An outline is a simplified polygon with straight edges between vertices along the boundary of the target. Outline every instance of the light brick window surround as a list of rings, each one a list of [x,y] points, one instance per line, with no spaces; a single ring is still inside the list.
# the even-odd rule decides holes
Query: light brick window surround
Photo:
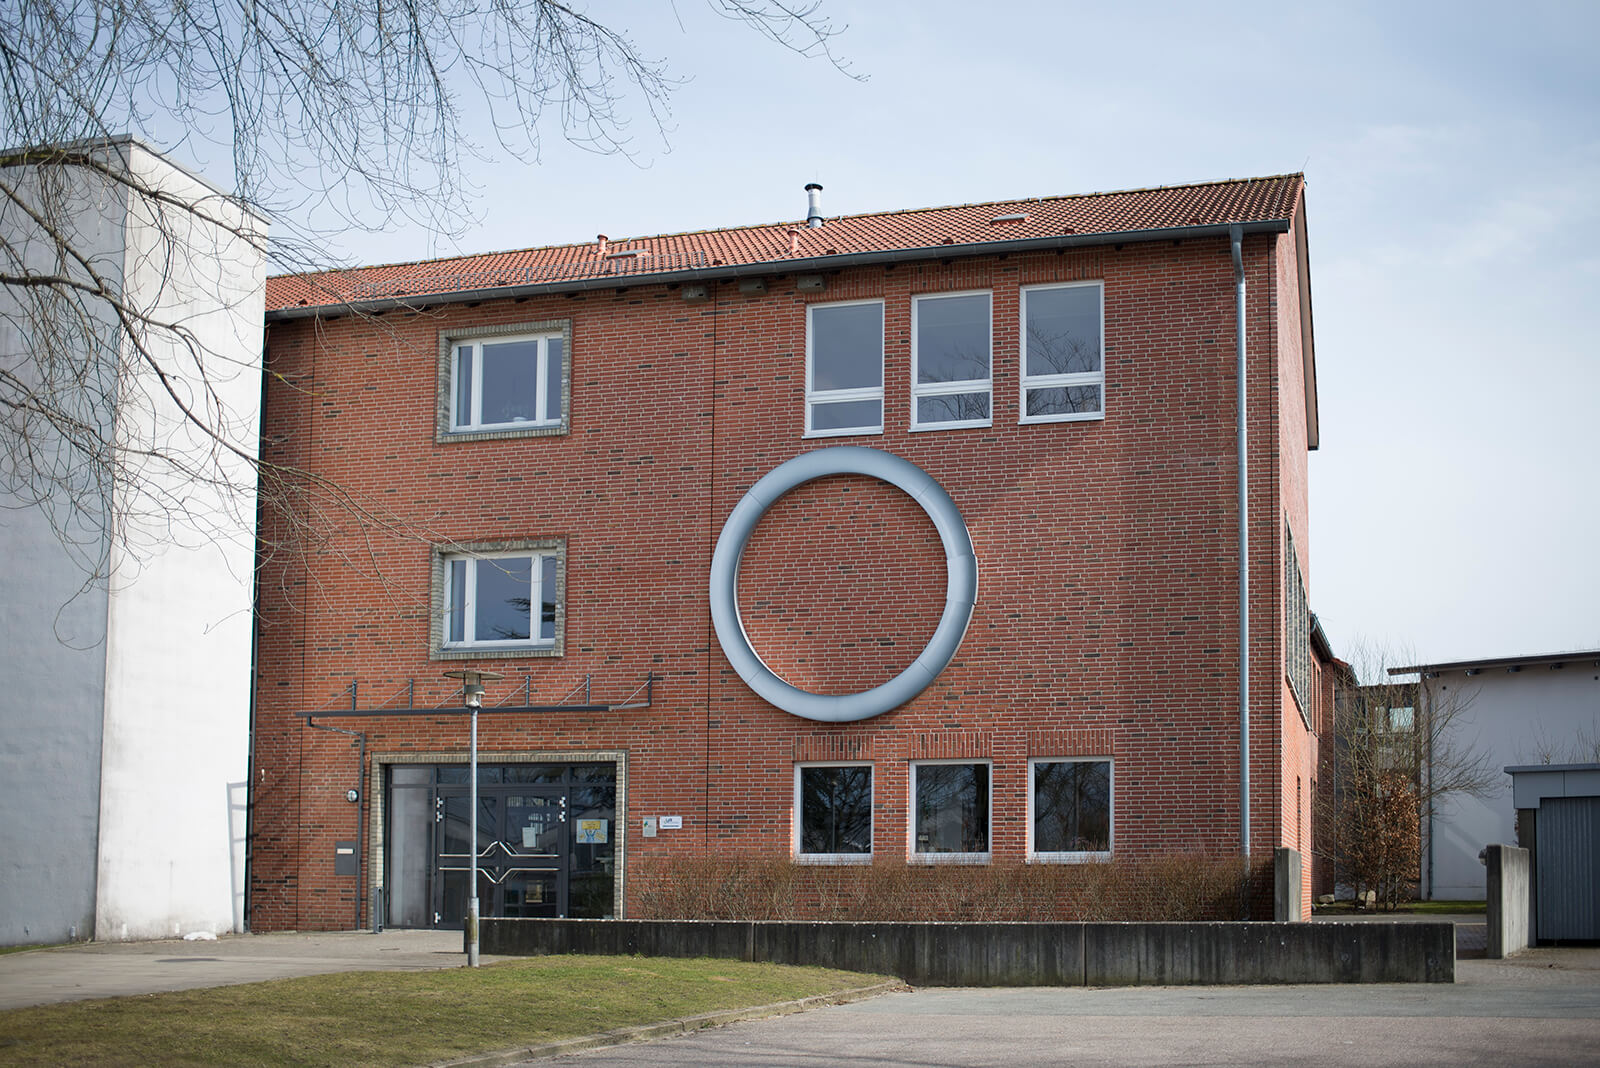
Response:
[[[563,656],[565,620],[565,542],[561,539],[523,539],[434,548],[432,556],[430,647],[434,659],[484,659]]]
[[[443,443],[505,438],[563,435],[569,432],[572,332],[571,320],[545,320],[483,327],[463,327],[439,333],[437,376],[436,442]]]

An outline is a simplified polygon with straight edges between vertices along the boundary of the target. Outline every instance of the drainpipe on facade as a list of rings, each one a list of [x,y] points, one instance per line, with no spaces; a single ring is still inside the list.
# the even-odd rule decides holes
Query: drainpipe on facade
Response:
[[[1236,351],[1237,409],[1236,448],[1238,512],[1239,632],[1239,707],[1241,852],[1248,863],[1251,851],[1250,820],[1250,728],[1249,573],[1246,345],[1246,285],[1242,260],[1242,228],[1235,224],[1229,230],[1236,302]]]

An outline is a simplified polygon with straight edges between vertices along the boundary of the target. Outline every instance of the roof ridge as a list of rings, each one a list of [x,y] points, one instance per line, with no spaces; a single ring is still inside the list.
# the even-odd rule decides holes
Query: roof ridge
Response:
[[[827,217],[830,224],[853,220],[873,220],[940,212],[960,211],[1014,204],[1058,202],[1169,191],[1298,179],[1304,182],[1304,172],[1286,172],[1279,174],[1063,194],[995,199],[965,203],[893,209]],[[469,260],[595,248],[598,241],[588,241],[492,250],[448,256],[297,272],[267,276],[274,279],[303,278],[424,266],[436,268]],[[746,234],[794,228],[806,229],[804,219],[640,235],[617,239],[608,238],[609,245],[620,252],[633,242],[691,238],[699,235]]]

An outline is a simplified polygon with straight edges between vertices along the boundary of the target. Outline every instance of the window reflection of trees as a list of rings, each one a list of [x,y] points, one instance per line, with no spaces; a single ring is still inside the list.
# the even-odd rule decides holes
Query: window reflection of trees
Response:
[[[871,768],[862,766],[802,768],[802,829],[801,852],[825,854],[862,854],[871,852]]]
[[[988,851],[988,765],[957,764],[953,765],[928,764],[918,766],[916,773],[916,851],[926,853],[979,853]]]
[[[1110,763],[1081,760],[1077,762],[1039,762],[1034,767],[1034,852],[1104,852],[1110,849]]]
[[[917,423],[968,421],[987,421],[990,417],[990,351],[987,343],[966,345],[948,344],[943,346],[927,345],[919,348],[917,374]],[[926,393],[926,387],[969,383],[979,388],[968,392]]]
[[[1092,375],[1103,370],[1100,339],[1076,328],[1048,329],[1045,324],[1052,317],[1030,315],[1027,330],[1026,381],[1064,375]],[[1097,384],[1032,385],[1027,388],[1026,412],[1029,417],[1101,412],[1101,387]]]

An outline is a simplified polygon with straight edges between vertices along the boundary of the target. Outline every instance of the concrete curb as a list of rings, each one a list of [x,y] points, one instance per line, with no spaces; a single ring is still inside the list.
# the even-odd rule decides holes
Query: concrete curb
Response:
[[[654,1023],[621,1028],[589,1035],[530,1046],[475,1055],[459,1059],[431,1063],[427,1068],[491,1068],[587,1050],[657,1039],[740,1022],[790,1014],[826,1006],[852,1003],[891,993],[908,991],[911,987],[899,980],[892,980],[872,985],[766,1005],[719,1011]]]

